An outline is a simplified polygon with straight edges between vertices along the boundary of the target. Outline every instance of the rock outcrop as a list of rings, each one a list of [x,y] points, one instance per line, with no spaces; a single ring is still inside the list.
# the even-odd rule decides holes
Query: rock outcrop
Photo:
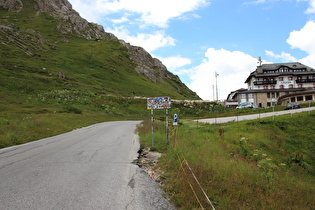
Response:
[[[70,3],[66,0],[35,0],[35,7],[39,12],[43,12],[48,13],[60,18],[63,20],[57,27],[61,32],[65,34],[69,34],[73,32],[81,35],[88,39],[100,39],[104,37],[108,37],[110,38],[117,39],[113,34],[107,33],[104,31],[103,27],[99,25],[94,23],[90,23],[79,15],[79,13],[75,11]]]
[[[70,3],[66,0],[34,0],[35,5],[35,9],[39,12],[43,12],[48,13],[52,15],[61,19],[62,21],[57,27],[62,33],[66,34],[75,33],[79,34],[88,39],[100,39],[106,37],[110,38],[117,39],[113,34],[107,33],[104,31],[103,27],[99,25],[94,23],[90,23],[79,15],[79,13],[75,11]],[[0,0],[0,6],[10,11],[14,11],[19,12],[23,7],[23,0]]]
[[[23,8],[23,4],[21,0],[0,0],[0,7],[4,7],[3,8],[8,10],[10,11],[14,11],[18,12],[19,11]]]
[[[148,78],[155,82],[161,81],[164,78],[178,80],[180,79],[176,76],[170,73],[165,66],[161,61],[157,59],[152,57],[147,51],[140,47],[133,46],[126,42],[122,40],[119,40],[121,44],[122,44],[128,49],[130,58],[131,58],[136,65],[136,66],[135,70],[140,73],[144,75]]]

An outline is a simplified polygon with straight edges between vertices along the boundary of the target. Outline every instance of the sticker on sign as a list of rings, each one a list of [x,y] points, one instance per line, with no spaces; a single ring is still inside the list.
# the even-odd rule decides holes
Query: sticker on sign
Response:
[[[152,98],[147,98],[147,109],[170,109],[171,107],[171,98],[169,97],[150,97]]]

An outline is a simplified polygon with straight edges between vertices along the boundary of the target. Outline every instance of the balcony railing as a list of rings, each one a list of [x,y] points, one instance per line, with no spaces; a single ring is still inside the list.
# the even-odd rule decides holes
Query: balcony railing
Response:
[[[315,81],[315,79],[298,79],[297,78],[296,83],[314,83]]]
[[[268,81],[254,81],[254,85],[266,85],[273,84],[277,84],[277,81],[275,80],[272,80]]]

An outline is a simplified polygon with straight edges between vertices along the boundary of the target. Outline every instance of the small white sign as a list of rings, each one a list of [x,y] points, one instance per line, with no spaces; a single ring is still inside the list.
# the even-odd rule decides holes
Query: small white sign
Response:
[[[178,115],[176,114],[174,114],[173,123],[174,127],[176,125],[178,125]]]
[[[294,84],[293,81],[280,81],[279,84],[281,85],[290,84]]]

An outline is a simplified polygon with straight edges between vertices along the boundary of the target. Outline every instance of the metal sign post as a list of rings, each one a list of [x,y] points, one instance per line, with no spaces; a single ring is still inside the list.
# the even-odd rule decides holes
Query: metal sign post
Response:
[[[151,98],[147,98],[147,109],[151,109],[151,113],[152,129],[152,147],[154,147],[154,115],[153,110],[156,109],[166,109],[166,139],[168,142],[168,109],[172,108],[171,107],[171,98],[169,97],[153,97]]]
[[[168,109],[166,109],[166,140],[168,143],[168,126],[169,128],[168,123]]]
[[[154,147],[154,112],[152,108],[151,111],[151,116],[152,128],[151,126],[152,130],[152,147]]]

